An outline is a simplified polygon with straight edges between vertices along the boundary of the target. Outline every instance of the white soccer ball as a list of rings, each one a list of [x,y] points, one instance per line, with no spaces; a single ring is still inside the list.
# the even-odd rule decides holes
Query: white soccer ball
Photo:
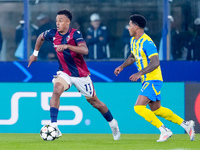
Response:
[[[47,141],[51,141],[56,139],[57,129],[56,128],[51,126],[52,125],[45,125],[41,128],[40,133],[40,135],[42,139]]]

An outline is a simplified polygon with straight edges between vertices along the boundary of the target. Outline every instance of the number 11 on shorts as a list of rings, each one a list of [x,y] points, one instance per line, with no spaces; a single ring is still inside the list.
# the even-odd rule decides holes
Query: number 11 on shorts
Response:
[[[84,85],[86,89],[87,93],[89,88],[90,92],[91,90],[91,86],[89,82],[88,84],[86,84]]]

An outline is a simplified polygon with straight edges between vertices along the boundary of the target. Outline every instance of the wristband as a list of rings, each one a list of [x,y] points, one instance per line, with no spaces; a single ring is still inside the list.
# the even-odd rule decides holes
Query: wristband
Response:
[[[33,55],[37,57],[39,52],[40,51],[34,50]]]

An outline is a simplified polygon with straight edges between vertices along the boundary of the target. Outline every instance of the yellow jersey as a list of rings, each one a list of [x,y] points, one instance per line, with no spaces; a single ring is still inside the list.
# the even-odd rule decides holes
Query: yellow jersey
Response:
[[[136,66],[138,70],[139,71],[140,71],[146,67],[147,67],[150,62],[150,58],[155,55],[158,55],[157,49],[154,43],[150,37],[146,34],[144,33],[137,41],[133,36],[130,40],[131,48],[131,52],[134,56],[136,61]],[[149,73],[145,74],[141,76],[141,82],[152,80],[158,80],[163,81],[161,70],[159,65],[156,69]]]

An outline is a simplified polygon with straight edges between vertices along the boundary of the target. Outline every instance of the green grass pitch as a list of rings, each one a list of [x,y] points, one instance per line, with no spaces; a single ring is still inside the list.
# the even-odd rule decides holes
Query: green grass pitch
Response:
[[[53,141],[44,141],[41,139],[39,134],[20,134],[0,133],[0,150],[163,150],[169,149],[172,150],[200,150],[200,134],[196,134],[195,141],[190,141],[188,134],[175,134],[165,142],[159,143],[155,141],[159,138],[159,134],[122,134],[120,141],[114,141],[111,134],[63,134],[63,136]]]

